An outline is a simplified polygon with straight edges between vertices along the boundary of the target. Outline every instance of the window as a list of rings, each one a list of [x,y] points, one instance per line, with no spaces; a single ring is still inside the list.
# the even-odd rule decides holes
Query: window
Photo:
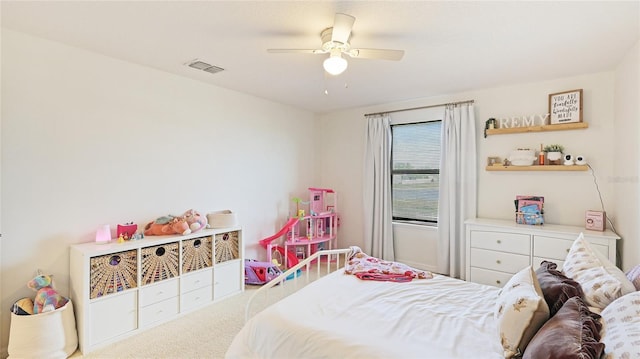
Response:
[[[423,223],[437,223],[438,213],[439,184],[440,144],[442,121],[435,121],[392,125],[392,153],[391,157],[392,183],[392,204],[393,220],[402,221],[417,221]]]

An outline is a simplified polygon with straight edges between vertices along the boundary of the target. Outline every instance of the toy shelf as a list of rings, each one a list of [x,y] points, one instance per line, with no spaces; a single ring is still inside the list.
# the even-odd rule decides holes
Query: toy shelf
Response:
[[[486,166],[486,171],[588,171],[588,165],[573,165],[569,166],[559,165],[549,165],[527,166],[505,166],[502,165],[498,166]]]

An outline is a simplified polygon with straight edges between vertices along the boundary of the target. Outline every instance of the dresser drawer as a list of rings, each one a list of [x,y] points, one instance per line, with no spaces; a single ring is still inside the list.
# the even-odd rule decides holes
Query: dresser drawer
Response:
[[[574,241],[565,239],[536,235],[534,238],[534,250],[533,256],[540,257],[550,258],[551,261],[556,262],[557,260],[564,261]],[[590,247],[604,255],[606,257],[608,257],[608,246],[597,244],[590,242]],[[540,264],[534,262],[534,264]]]
[[[556,260],[565,260],[570,248],[574,241],[550,237],[540,236],[534,236],[534,251],[533,255],[538,257],[542,257],[549,258],[553,261]],[[536,264],[540,263],[533,263]]]
[[[530,248],[530,235],[498,232],[478,231],[471,231],[471,247],[519,254],[528,255],[531,253]]]
[[[140,306],[144,307],[170,298],[178,296],[178,282],[177,278],[173,278],[175,279],[165,280],[155,284],[150,285],[140,288]]]
[[[181,295],[181,305],[180,310],[182,312],[197,308],[201,308],[205,305],[211,302],[212,298],[212,286],[208,286],[206,287],[200,288]]]
[[[474,248],[471,248],[470,266],[475,267],[494,270],[513,274],[530,265],[530,257],[526,255],[507,253],[487,250]]]
[[[172,298],[153,304],[140,308],[140,326],[144,327],[156,322],[172,318],[178,314],[178,309],[179,301],[177,296]]]
[[[180,292],[185,293],[207,286],[212,286],[213,276],[211,269],[207,269],[201,271],[185,274],[181,277],[181,281]]]
[[[479,268],[471,267],[470,274],[470,281],[476,283],[495,286],[500,287],[504,286],[509,280],[513,274],[500,272]]]

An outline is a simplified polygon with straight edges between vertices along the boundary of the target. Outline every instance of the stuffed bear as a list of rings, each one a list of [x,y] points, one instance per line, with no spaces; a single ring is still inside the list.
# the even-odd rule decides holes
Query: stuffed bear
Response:
[[[65,305],[68,301],[68,299],[59,294],[53,287],[53,279],[51,275],[40,274],[27,283],[27,286],[37,292],[34,302],[33,313],[37,314],[57,309]]]
[[[144,231],[144,235],[166,235],[177,234],[186,235],[191,233],[191,228],[190,230],[189,225],[184,217],[166,216],[165,217],[161,217],[152,222],[148,223],[145,227]]]
[[[190,209],[181,216],[184,217],[189,225],[189,227],[193,233],[208,227],[207,217],[202,215],[198,212],[192,209]]]

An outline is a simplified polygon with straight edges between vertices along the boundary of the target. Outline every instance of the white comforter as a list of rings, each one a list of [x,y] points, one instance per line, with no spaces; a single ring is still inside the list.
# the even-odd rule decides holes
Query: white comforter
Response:
[[[503,352],[492,315],[499,288],[461,281],[438,275],[431,279],[402,283],[363,281],[352,275],[345,275],[341,269],[313,283],[261,312],[249,321],[234,339],[226,355],[227,358],[456,358],[503,358]]]

